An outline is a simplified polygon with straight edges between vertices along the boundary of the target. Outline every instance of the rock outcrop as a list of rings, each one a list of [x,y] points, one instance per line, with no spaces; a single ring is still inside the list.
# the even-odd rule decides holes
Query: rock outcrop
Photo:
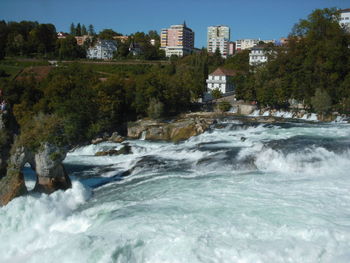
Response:
[[[15,197],[25,194],[27,191],[25,184],[24,177],[21,171],[27,162],[35,172],[37,176],[36,184],[34,190],[35,191],[51,194],[50,193],[60,189],[64,190],[71,187],[71,182],[66,172],[62,163],[68,150],[43,142],[39,148],[33,151],[22,146],[18,146],[14,139],[14,131],[8,127],[11,126],[7,118],[0,114],[0,200],[0,205],[5,205]]]
[[[128,124],[128,137],[134,139],[141,139],[152,140],[159,141],[157,140],[171,141],[176,142],[188,139],[193,136],[199,135],[205,131],[215,122],[215,118],[209,118],[195,117],[187,118],[188,117],[169,122],[150,120],[141,120]]]
[[[14,172],[14,169],[10,169],[8,162],[10,155],[11,147],[13,140],[13,133],[12,129],[13,127],[11,117],[6,113],[0,113],[0,205],[5,205],[14,198],[21,195],[25,194],[27,191],[22,173],[18,172]]]

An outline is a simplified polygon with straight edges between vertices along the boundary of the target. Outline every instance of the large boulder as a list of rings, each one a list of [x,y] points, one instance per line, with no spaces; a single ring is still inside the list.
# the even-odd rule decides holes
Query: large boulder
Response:
[[[141,120],[128,124],[128,137],[134,139],[142,139],[159,141],[159,140],[176,142],[188,139],[193,136],[199,135],[204,132],[214,123],[214,119],[210,118],[202,118],[196,117],[192,118],[188,118],[178,119],[172,122],[164,122],[152,120]]]
[[[37,181],[34,190],[40,192],[51,193],[57,190],[65,190],[71,187],[71,182],[68,176],[62,163],[66,155],[67,151],[55,146],[44,142],[40,148],[34,155],[34,167],[37,177]]]

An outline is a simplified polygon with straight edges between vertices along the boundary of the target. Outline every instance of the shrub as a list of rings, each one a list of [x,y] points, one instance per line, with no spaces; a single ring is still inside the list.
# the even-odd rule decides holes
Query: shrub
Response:
[[[213,90],[212,89],[211,94],[214,99],[218,99],[222,97],[222,92],[217,88]]]
[[[225,112],[230,110],[231,108],[231,104],[227,101],[222,101],[218,103],[218,108],[221,112]]]
[[[164,112],[164,104],[156,99],[152,98],[149,103],[149,105],[147,111],[148,117],[152,118],[153,119],[158,119],[162,117]]]

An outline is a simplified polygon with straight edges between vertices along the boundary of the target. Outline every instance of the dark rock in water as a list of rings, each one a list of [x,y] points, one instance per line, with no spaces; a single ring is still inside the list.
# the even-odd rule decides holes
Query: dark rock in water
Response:
[[[241,137],[240,139],[243,143],[246,139],[245,137]]]
[[[110,156],[119,155],[132,154],[131,147],[129,144],[125,143],[122,147],[121,149],[117,150],[114,149],[105,151],[96,152],[95,155],[96,156]]]
[[[125,139],[125,138],[120,135],[116,132],[114,132],[108,139],[108,141],[117,143],[121,143],[126,140]]]

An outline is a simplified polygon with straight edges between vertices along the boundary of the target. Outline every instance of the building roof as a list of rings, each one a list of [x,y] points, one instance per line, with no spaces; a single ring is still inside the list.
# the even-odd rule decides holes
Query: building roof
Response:
[[[344,9],[338,11],[342,13],[349,12],[350,12],[350,8],[346,9]]]
[[[233,70],[229,69],[227,69],[219,67],[220,68],[218,68],[213,72],[208,75],[224,76],[236,76],[237,74],[237,72]]]

